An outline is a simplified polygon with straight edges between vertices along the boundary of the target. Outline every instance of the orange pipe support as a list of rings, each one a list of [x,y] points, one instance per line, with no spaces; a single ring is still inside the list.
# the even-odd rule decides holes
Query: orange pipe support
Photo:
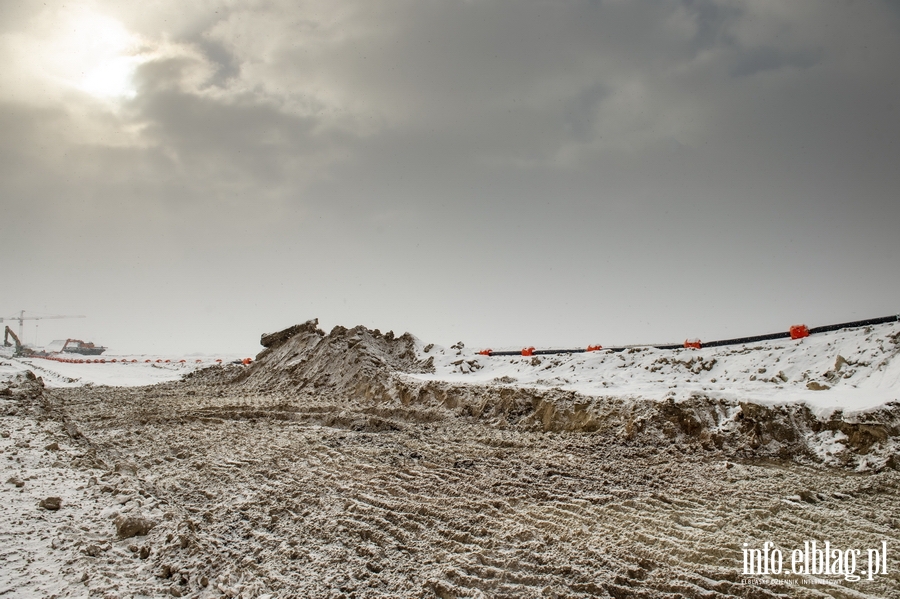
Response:
[[[801,339],[810,335],[809,330],[806,325],[800,324],[802,325],[794,325],[789,328],[790,336],[792,340]]]

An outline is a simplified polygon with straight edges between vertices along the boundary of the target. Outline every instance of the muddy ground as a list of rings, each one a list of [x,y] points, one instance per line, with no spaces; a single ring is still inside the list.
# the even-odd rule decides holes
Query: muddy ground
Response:
[[[899,473],[893,464],[860,471],[723,443],[711,443],[702,430],[660,434],[649,424],[640,435],[621,427],[556,428],[515,402],[507,403],[520,425],[488,408],[474,414],[463,402],[428,401],[371,394],[372,384],[347,388],[322,380],[290,385],[273,384],[255,371],[240,367],[213,369],[182,382],[141,388],[34,389],[2,398],[5,472],[19,469],[26,477],[24,489],[38,488],[27,502],[9,503],[24,491],[7,482],[2,497],[18,511],[21,531],[39,531],[25,550],[33,557],[16,563],[18,583],[4,596],[51,596],[35,582],[55,567],[61,579],[52,595],[114,597],[622,597],[900,597],[896,550],[900,546]],[[742,543],[758,549],[768,540],[789,553],[811,539],[843,549],[888,547],[889,573],[856,582],[813,580],[791,575],[770,578],[803,582],[797,586],[754,586],[742,572]],[[58,511],[41,510],[34,503],[66,477],[77,482]],[[143,518],[154,527],[145,535],[121,537],[121,524],[127,516]],[[659,431],[676,421],[662,417]],[[55,440],[60,449],[42,449]]]
[[[771,540],[791,549],[813,538],[842,547],[898,546],[897,471],[860,473],[769,459],[733,459],[695,444],[666,442],[651,446],[594,433],[505,431],[471,418],[373,417],[369,411],[306,398],[229,395],[214,386],[175,385],[129,390],[111,388],[45,391],[46,421],[78,456],[66,466],[81,471],[86,485],[121,509],[154,515],[160,524],[146,536],[117,541],[113,513],[95,514],[94,556],[87,553],[91,538],[74,548],[80,560],[71,577],[100,596],[182,596],[373,597],[666,597],[767,596],[774,591],[741,584],[741,544]],[[847,588],[877,596],[899,596],[895,570],[871,582],[848,583]],[[815,586],[789,590],[794,596],[859,596],[851,591]]]

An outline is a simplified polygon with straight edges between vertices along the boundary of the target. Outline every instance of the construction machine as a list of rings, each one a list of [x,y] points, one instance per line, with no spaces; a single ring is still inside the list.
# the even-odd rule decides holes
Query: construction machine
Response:
[[[101,355],[107,348],[103,346],[97,346],[92,342],[86,342],[76,339],[68,339],[60,350],[60,353],[73,353],[83,355]]]
[[[15,343],[14,357],[18,357],[25,354],[26,350],[23,345],[22,345],[18,335],[8,326],[5,327],[4,342],[4,347],[9,347],[13,345],[9,342],[10,336]]]

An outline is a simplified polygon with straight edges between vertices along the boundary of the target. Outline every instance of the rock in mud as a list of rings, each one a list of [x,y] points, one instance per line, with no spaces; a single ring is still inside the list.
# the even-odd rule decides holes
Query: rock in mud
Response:
[[[146,518],[135,516],[119,516],[115,521],[118,537],[124,539],[139,536],[144,536],[149,533],[152,528],[156,526],[156,523]]]
[[[308,329],[315,329],[318,324],[318,319],[313,319],[301,325],[296,325],[275,333],[265,334],[261,335],[260,344],[266,348],[275,348],[282,345],[292,337]]]
[[[134,476],[137,474],[137,465],[132,462],[128,461],[120,461],[115,464],[114,472],[122,474],[128,474]]]
[[[62,501],[60,497],[47,497],[39,502],[39,507],[48,510],[53,511],[61,509]]]

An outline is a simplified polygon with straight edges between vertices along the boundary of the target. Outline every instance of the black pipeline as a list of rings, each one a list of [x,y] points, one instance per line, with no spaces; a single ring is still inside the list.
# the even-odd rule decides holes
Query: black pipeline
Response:
[[[796,339],[810,335],[851,328],[857,328],[900,321],[900,316],[895,315],[883,317],[816,327],[808,329],[803,325],[792,326],[790,331],[753,336],[707,342],[687,341],[683,344],[611,347],[594,346],[589,348],[567,349],[549,349],[539,350],[532,348],[527,348],[520,351],[501,351],[483,350],[478,354],[489,356],[527,356],[583,353],[602,350],[614,352],[619,352],[636,347],[644,347],[664,350],[681,349],[687,347],[699,348],[704,347],[714,347],[745,344],[778,339]]]

